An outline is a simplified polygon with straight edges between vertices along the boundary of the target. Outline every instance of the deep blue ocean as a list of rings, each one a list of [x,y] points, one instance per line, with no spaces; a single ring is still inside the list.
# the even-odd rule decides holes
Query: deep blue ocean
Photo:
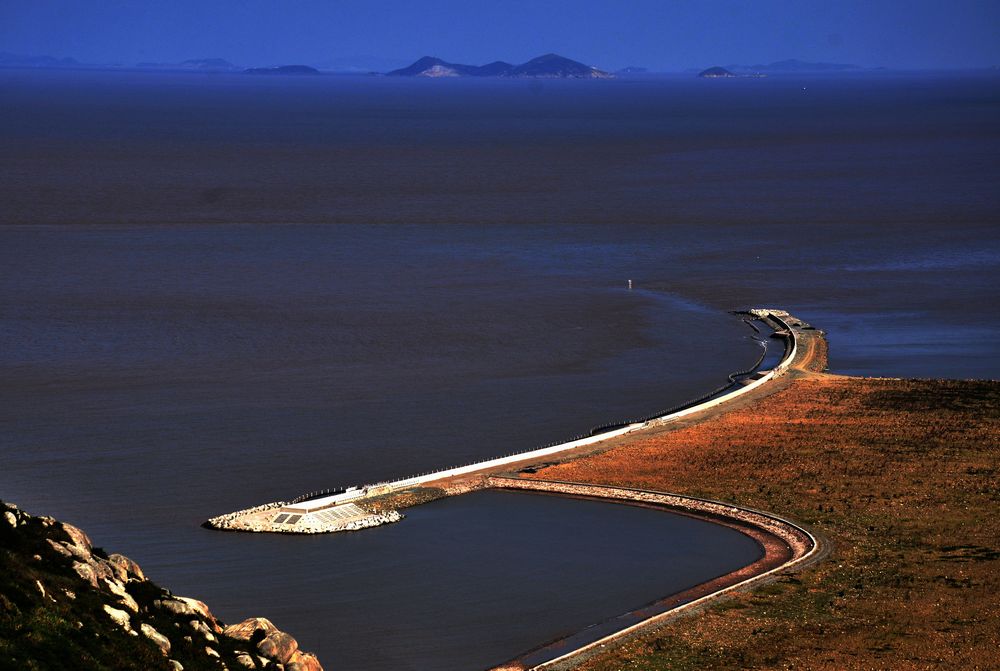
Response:
[[[760,355],[749,331],[726,310],[752,306],[783,307],[828,333],[833,371],[865,375],[997,378],[1000,374],[1000,158],[1000,74],[923,73],[723,80],[670,76],[594,81],[434,81],[342,76],[291,77],[123,72],[0,71],[0,497],[80,525],[102,546],[134,557],[156,581],[206,601],[228,622],[263,614],[293,634],[331,669],[477,669],[751,561],[757,549],[722,529],[651,511],[522,494],[487,492],[412,509],[402,523],[366,532],[309,538],[223,534],[198,527],[208,516],[317,489],[403,476],[569,438],[602,423],[654,412],[709,391]]]

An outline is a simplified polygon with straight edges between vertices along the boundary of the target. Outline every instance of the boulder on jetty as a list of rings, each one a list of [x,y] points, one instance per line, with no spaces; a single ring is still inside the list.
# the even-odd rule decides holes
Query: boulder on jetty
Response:
[[[254,618],[226,627],[201,600],[175,595],[146,578],[140,566],[125,555],[104,553],[80,528],[46,517],[33,516],[8,503],[0,502],[0,641],[5,641],[4,656],[12,668],[63,669],[67,660],[74,660],[74,668],[87,669],[119,668],[154,669],[284,669],[288,671],[323,671],[316,656],[299,650],[297,641],[265,618]]]

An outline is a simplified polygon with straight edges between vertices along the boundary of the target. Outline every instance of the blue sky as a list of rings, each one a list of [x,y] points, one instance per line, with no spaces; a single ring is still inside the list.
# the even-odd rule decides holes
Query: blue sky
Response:
[[[750,64],[790,58],[904,68],[956,68],[1000,65],[1000,0],[872,0],[812,1],[647,0],[610,2],[602,0],[496,2],[439,0],[172,0],[168,1],[0,0],[0,51],[73,57],[88,62],[132,64],[141,61],[172,62],[199,57],[221,57],[243,65],[299,63],[389,67],[410,62],[422,55],[435,55],[458,62],[481,63],[497,59],[520,62],[550,50],[606,69],[637,65],[659,70],[677,70],[729,63]]]

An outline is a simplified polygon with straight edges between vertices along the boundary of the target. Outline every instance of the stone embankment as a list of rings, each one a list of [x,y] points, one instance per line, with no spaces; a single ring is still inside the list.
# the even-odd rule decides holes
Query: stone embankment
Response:
[[[323,671],[316,656],[298,649],[297,641],[264,618],[254,618],[226,627],[202,601],[176,595],[148,580],[137,563],[120,554],[108,554],[93,545],[86,533],[74,526],[48,517],[35,517],[8,503],[0,503],[0,566],[0,655],[12,664],[11,668],[61,669],[69,659],[76,669],[166,669],[174,671],[209,669],[272,669],[276,671]]]
[[[699,516],[731,521],[763,531],[781,540],[788,546],[790,561],[795,561],[811,553],[816,545],[815,539],[809,533],[790,522],[769,514],[735,506],[726,503],[661,492],[591,484],[516,478],[512,477],[492,476],[487,479],[487,487],[503,489],[513,489],[551,493],[571,496],[596,498],[653,505]]]

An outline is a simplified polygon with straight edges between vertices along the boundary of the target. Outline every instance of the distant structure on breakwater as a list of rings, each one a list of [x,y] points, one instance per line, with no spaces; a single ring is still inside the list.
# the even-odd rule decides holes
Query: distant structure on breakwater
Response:
[[[813,330],[811,326],[782,310],[766,308],[738,312],[756,333],[760,331],[752,322],[759,321],[773,329],[771,336],[784,340],[785,352],[780,362],[769,371],[757,370],[764,359],[764,352],[753,367],[730,375],[728,383],[698,399],[655,415],[597,427],[588,434],[570,441],[394,481],[307,494],[288,501],[274,502],[211,518],[204,524],[208,527],[225,530],[259,532],[310,534],[357,530],[399,521],[404,516],[396,510],[378,511],[365,508],[366,500],[424,486],[428,484],[454,478],[481,475],[499,468],[552,456],[619,437],[653,425],[668,423],[704,410],[716,407],[757,388],[785,372],[796,357],[799,337],[802,330]],[[466,485],[449,489],[449,493],[463,493],[479,485]]]

